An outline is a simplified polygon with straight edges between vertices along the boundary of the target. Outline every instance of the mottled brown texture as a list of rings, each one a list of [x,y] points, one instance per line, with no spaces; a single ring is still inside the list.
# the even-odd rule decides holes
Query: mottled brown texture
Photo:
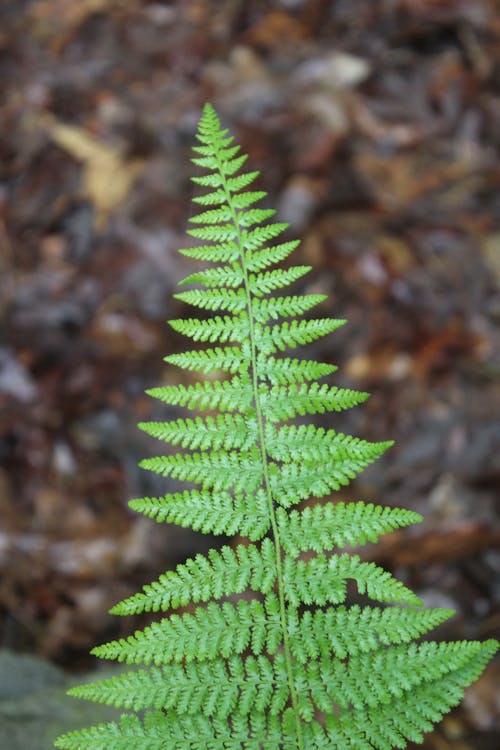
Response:
[[[294,1],[189,0],[170,3],[108,0],[6,0],[0,10],[0,130],[0,596],[0,644],[38,652],[72,668],[86,662],[90,645],[131,630],[135,624],[106,616],[107,607],[208,541],[199,536],[156,526],[128,512],[126,499],[165,488],[135,467],[138,459],[157,448],[135,429],[135,423],[162,413],[143,394],[144,387],[184,375],[164,368],[160,358],[186,344],[163,323],[182,312],[170,294],[189,266],[175,251],[186,243],[184,229],[190,206],[189,149],[203,101],[211,100],[262,172],[262,186],[303,241],[297,260],[315,265],[304,289],[331,294],[324,312],[348,318],[351,324],[312,349],[311,355],[341,364],[340,381],[374,393],[365,409],[341,415],[329,426],[371,439],[395,438],[397,445],[340,498],[381,500],[418,510],[427,517],[424,526],[381,547],[384,562],[436,605],[454,606],[459,612],[442,637],[499,637],[498,481],[500,477],[499,383],[500,257],[500,4],[492,0]],[[437,750],[495,750],[500,738],[493,666],[464,705],[426,744]],[[72,132],[72,145],[58,134]]]

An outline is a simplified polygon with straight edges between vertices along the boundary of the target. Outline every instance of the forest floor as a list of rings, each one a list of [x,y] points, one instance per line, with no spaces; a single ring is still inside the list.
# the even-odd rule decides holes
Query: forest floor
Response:
[[[397,445],[338,497],[370,500],[416,509],[426,517],[420,527],[389,536],[363,553],[395,572],[430,605],[456,608],[458,615],[439,631],[440,638],[497,638],[500,630],[500,541],[498,484],[500,476],[500,4],[491,0],[309,0],[196,0],[172,2],[105,0],[3,0],[0,9],[0,164],[0,647],[34,653],[73,671],[92,667],[88,649],[97,642],[131,632],[139,623],[107,616],[108,607],[213,540],[175,528],[159,526],[128,511],[127,498],[166,491],[137,468],[137,460],[158,450],[134,425],[161,413],[143,389],[182,376],[164,367],[161,357],[186,346],[164,323],[187,312],[171,295],[190,265],[175,252],[186,243],[185,226],[191,212],[190,149],[203,102],[211,101],[248,153],[274,208],[302,243],[296,257],[315,269],[301,289],[330,294],[321,312],[350,320],[339,332],[311,348],[307,355],[339,364],[337,382],[374,393],[367,405],[327,422],[337,430],[371,439],[395,439]],[[500,745],[499,665],[497,661],[426,744],[432,750],[496,750]]]

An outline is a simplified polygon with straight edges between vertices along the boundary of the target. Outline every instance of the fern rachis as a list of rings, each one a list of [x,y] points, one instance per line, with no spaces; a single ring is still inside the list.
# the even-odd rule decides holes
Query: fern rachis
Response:
[[[309,424],[288,424],[294,418],[350,408],[363,402],[368,394],[316,382],[336,370],[332,365],[282,355],[283,351],[309,343],[334,331],[346,321],[318,318],[296,319],[324,300],[322,295],[287,295],[286,288],[310,270],[307,266],[274,267],[291,255],[298,242],[274,242],[287,226],[269,221],[275,212],[254,207],[266,193],[247,190],[259,173],[241,171],[245,161],[210,105],[206,105],[199,125],[195,164],[209,173],[192,179],[208,191],[194,200],[204,209],[192,219],[190,234],[204,243],[180,252],[212,266],[191,274],[183,282],[197,287],[175,295],[186,304],[215,314],[202,320],[195,317],[171,321],[172,328],[206,347],[168,356],[166,361],[183,369],[221,377],[191,384],[150,389],[151,397],[201,413],[174,421],[141,423],[140,428],[178,451],[143,461],[143,468],[199,487],[132,501],[130,507],[155,519],[209,533],[244,536],[249,541],[195,556],[113,608],[112,613],[122,615],[161,610],[168,616],[131,636],[93,649],[98,656],[147,667],[117,677],[72,689],[73,695],[131,710],[120,721],[70,733],[57,739],[56,746],[68,750],[216,750],[244,748],[251,750],[390,750],[421,738],[461,697],[497,649],[497,642],[415,643],[416,639],[452,616],[451,610],[422,608],[419,598],[389,573],[341,548],[376,541],[380,535],[422,520],[418,513],[361,502],[343,503],[320,500],[346,484],[389,447],[389,442],[373,443]],[[374,604],[348,605],[348,580]],[[189,613],[176,614],[174,609],[196,604]],[[301,501],[311,498],[314,504],[302,509]]]

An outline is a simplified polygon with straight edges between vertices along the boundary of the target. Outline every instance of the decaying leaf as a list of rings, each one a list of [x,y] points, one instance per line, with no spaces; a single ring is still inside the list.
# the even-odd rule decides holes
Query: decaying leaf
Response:
[[[114,148],[97,139],[81,128],[51,120],[46,120],[46,127],[53,141],[67,152],[74,158],[82,163],[84,167],[83,178],[83,193],[93,202],[96,213],[96,227],[101,228],[106,224],[110,217],[119,207],[129,192],[135,180],[143,168],[143,161],[138,159],[127,160],[119,149]]]

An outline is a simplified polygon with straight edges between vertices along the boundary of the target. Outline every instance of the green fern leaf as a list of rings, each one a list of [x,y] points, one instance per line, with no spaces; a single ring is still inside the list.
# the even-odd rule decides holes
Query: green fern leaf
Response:
[[[250,330],[250,325],[246,315],[242,315],[233,317],[227,316],[216,316],[210,320],[189,319],[169,320],[169,325],[176,331],[196,341],[221,342],[234,341],[240,341],[249,336]]]
[[[253,413],[252,404],[252,391],[250,381],[245,377],[235,377],[230,380],[198,383],[192,386],[167,386],[150,389],[146,392],[151,396],[170,405],[178,405],[193,409],[205,410],[210,409],[218,409],[222,412],[233,411],[245,414]]]
[[[418,597],[391,573],[343,548],[377,541],[380,536],[423,520],[417,512],[360,502],[313,501],[345,486],[390,447],[391,441],[371,442],[309,423],[312,416],[362,405],[369,394],[316,382],[336,371],[335,365],[277,354],[313,342],[339,328],[345,320],[300,318],[326,298],[320,294],[275,295],[278,290],[298,282],[311,267],[300,265],[272,268],[286,259],[299,245],[295,240],[277,241],[289,225],[271,221],[275,210],[255,207],[267,194],[248,187],[258,179],[258,172],[241,172],[246,159],[210,105],[205,106],[198,130],[193,163],[207,172],[191,179],[206,192],[193,198],[202,210],[191,218],[189,234],[204,243],[179,251],[184,255],[211,265],[188,275],[182,283],[200,286],[176,294],[179,301],[215,314],[208,319],[182,318],[169,323],[175,331],[208,346],[168,356],[165,361],[184,370],[210,374],[211,380],[152,388],[148,394],[168,405],[203,412],[190,417],[140,423],[141,430],[176,449],[141,462],[141,467],[190,486],[180,491],[132,500],[129,507],[149,517],[208,534],[238,536],[237,543],[189,559],[111,609],[114,615],[130,615],[162,611],[166,616],[131,635],[96,647],[93,654],[142,668],[70,690],[74,696],[121,707],[140,714],[61,736],[55,745],[65,750],[388,750],[420,740],[462,696],[465,688],[478,677],[498,647],[497,641],[442,643],[414,641],[452,616],[452,610],[423,608]],[[353,582],[358,594],[371,600],[363,606],[349,602]],[[287,424],[297,416],[308,423]]]
[[[258,298],[258,297],[272,293],[275,290],[287,286],[300,278],[311,270],[311,266],[294,266],[286,270],[278,269],[257,274],[250,274],[248,282],[248,288],[251,294]]]
[[[214,244],[203,246],[197,246],[189,248],[185,248],[178,250],[182,255],[199,261],[216,263],[217,262],[231,262],[236,260],[241,256],[241,251],[238,244],[233,242],[222,244]]]
[[[276,238],[288,228],[288,224],[284,223],[272,223],[274,224],[269,224],[264,227],[259,227],[250,231],[244,230],[241,233],[240,239],[242,248],[247,251],[253,251],[258,249],[271,240]]]
[[[256,272],[282,261],[292,253],[301,243],[297,240],[287,242],[256,251],[248,251],[245,256],[245,263],[246,267],[249,272]]]
[[[343,603],[347,595],[347,582],[350,578],[356,582],[359,594],[366,594],[375,601],[420,606],[421,602],[418,597],[390,574],[373,563],[362,562],[357,555],[342,554],[328,558],[323,555],[318,555],[309,561],[297,560],[290,556],[285,557],[283,568],[283,575],[286,583],[285,596],[293,607],[303,604],[313,604],[322,606],[328,603]]]
[[[266,494],[260,490],[252,494],[202,491],[191,491],[169,494],[162,497],[133,499],[128,504],[134,510],[160,522],[174,523],[184,528],[190,528],[205,533],[232,535],[240,534],[252,541],[260,540],[269,530],[270,524]]]
[[[241,415],[223,414],[214,418],[209,415],[205,418],[197,417],[193,419],[180,419],[170,422],[157,422],[139,423],[138,427],[153,437],[166,442],[186,448],[205,450],[209,448],[216,450],[224,449],[229,450],[238,448],[247,450],[257,442],[257,424],[243,419]]]
[[[236,194],[239,193],[255,181],[259,176],[259,171],[251,171],[253,172],[243,173],[238,175],[238,176],[227,179],[226,182],[227,191],[232,194]]]
[[[265,323],[271,320],[275,320],[281,317],[295,317],[302,314],[325,300],[326,295],[302,295],[298,296],[273,297],[265,298],[257,298],[254,300],[253,311],[255,319],[258,323]]]
[[[236,262],[229,266],[223,266],[196,273],[190,275],[180,282],[180,284],[201,284],[210,287],[223,287],[236,288],[243,284],[244,277],[242,268]]]
[[[255,326],[255,340],[258,351],[266,354],[270,354],[300,345],[307,344],[330,333],[345,324],[345,320],[328,319],[324,319],[286,322],[270,327]]]
[[[296,615],[291,621],[291,647],[295,658],[302,663],[320,658],[331,658],[332,653],[337,659],[344,659],[348,656],[379,649],[383,646],[408,642],[436,627],[454,614],[454,610],[442,609],[410,609],[393,606],[384,609],[377,607],[361,607],[357,605],[347,608],[343,605],[314,612],[308,610],[300,616]]]
[[[243,289],[236,291],[231,288],[223,288],[217,290],[211,289],[206,289],[202,290],[198,289],[191,290],[174,295],[174,297],[188,304],[207,310],[213,310],[228,311],[232,313],[240,313],[246,309],[246,300]]]
[[[193,223],[209,225],[212,224],[218,224],[231,221],[232,215],[231,210],[229,206],[223,206],[216,209],[211,209],[190,217],[189,221]]]
[[[257,490],[262,480],[263,468],[260,452],[257,448],[253,448],[246,452],[240,451],[218,451],[201,453],[179,454],[149,458],[140,462],[140,467],[164,476],[170,476],[181,481],[186,481],[200,484],[203,489],[212,488],[218,491],[233,489],[240,492],[246,489],[252,492]]]
[[[172,662],[184,662],[212,660],[220,656],[227,658],[235,654],[242,654],[248,650],[257,656],[265,650],[270,654],[274,654],[282,644],[283,637],[279,615],[279,602],[274,594],[269,594],[263,603],[254,598],[249,601],[239,600],[236,605],[226,601],[220,605],[210,601],[206,607],[198,607],[193,614],[175,615],[154,623],[142,631],[138,631],[122,645],[128,664],[154,663],[156,665],[166,665]],[[115,648],[122,642],[115,642]]]
[[[337,370],[336,366],[325,363],[319,363],[314,361],[286,358],[277,358],[260,355],[257,360],[257,364],[261,378],[267,380],[274,385],[283,385],[293,383],[303,383],[310,380],[316,380],[333,373]]]
[[[166,572],[155,582],[144,587],[143,591],[117,604],[111,611],[115,614],[127,615],[140,612],[161,611],[188,605],[191,601],[196,603],[244,592],[247,588],[264,593],[270,593],[276,578],[276,570],[273,546],[267,537],[259,547],[252,545],[245,546],[239,545],[235,550],[226,546],[219,551],[211,550],[207,556],[199,555],[178,566],[175,570]],[[117,658],[110,654],[110,646],[101,646],[94,650],[95,654],[108,658]]]
[[[369,397],[368,393],[335,387],[330,387],[313,383],[310,387],[303,384],[286,387],[276,386],[270,388],[260,387],[260,400],[266,411],[267,419],[271,422],[285,421],[299,415],[324,413],[326,411],[341,411],[363,403]]]
[[[377,506],[361,502],[345,504],[341,502],[336,504],[329,503],[306,508],[300,512],[296,511],[286,512],[279,507],[276,512],[282,531],[282,540],[284,548],[291,554],[296,555],[303,551],[311,550],[319,552],[349,545],[362,545],[368,542],[376,542],[381,535],[402,527],[423,521],[422,515],[402,509]]]
[[[294,461],[299,453],[307,463],[314,460],[326,460],[334,459],[339,462],[349,460],[368,466],[374,460],[380,457],[387,449],[393,445],[393,441],[388,441],[373,443],[329,430],[322,428],[317,428],[313,425],[284,425],[277,430],[274,426],[266,425],[266,442],[269,454],[274,459],[287,462]]]
[[[231,373],[242,373],[248,371],[248,361],[242,349],[235,347],[216,347],[203,350],[198,350],[170,355],[164,358],[167,363],[175,365],[183,369],[203,372],[207,373],[219,370]]]
[[[187,234],[191,236],[208,242],[225,243],[236,240],[238,234],[237,230],[231,222],[226,224],[209,225],[204,227],[187,230]]]

